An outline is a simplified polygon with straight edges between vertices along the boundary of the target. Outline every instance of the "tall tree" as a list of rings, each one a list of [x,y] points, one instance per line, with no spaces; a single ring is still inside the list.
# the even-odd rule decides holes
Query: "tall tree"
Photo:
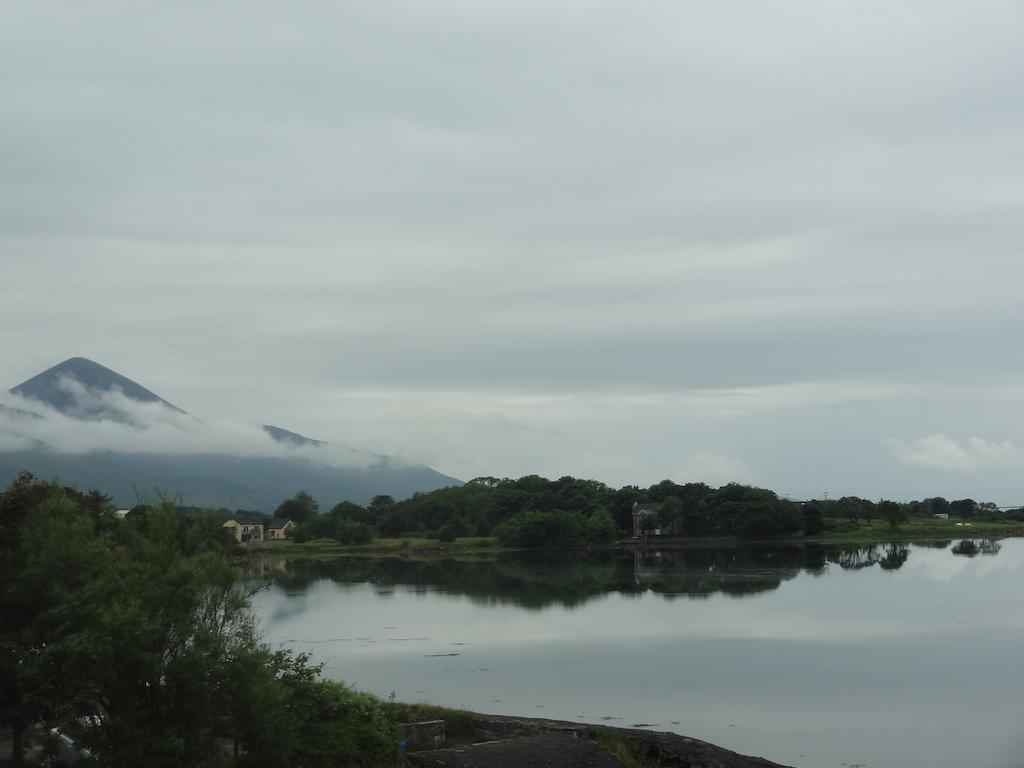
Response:
[[[275,517],[286,518],[290,519],[297,523],[305,522],[319,515],[319,505],[311,495],[305,491],[300,491],[292,497],[281,503],[275,511]]]

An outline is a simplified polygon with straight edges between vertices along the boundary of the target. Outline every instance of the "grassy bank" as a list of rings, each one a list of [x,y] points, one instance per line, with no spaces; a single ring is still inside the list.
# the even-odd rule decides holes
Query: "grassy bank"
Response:
[[[476,723],[483,715],[465,710],[449,708],[425,703],[408,703],[393,701],[383,701],[381,705],[387,717],[393,724],[422,722],[442,719],[445,723],[445,734],[449,745],[473,743],[476,739]]]
[[[1024,524],[1012,521],[973,521],[959,525],[961,521],[930,518],[914,518],[894,528],[881,521],[851,521],[843,519],[826,519],[827,530],[814,536],[801,538],[802,540],[838,543],[877,543],[897,540],[934,539],[996,538],[1024,535]]]
[[[1001,538],[1024,535],[1024,524],[1011,521],[974,521],[958,526],[959,521],[921,518],[911,519],[895,529],[881,521],[852,521],[830,517],[826,521],[826,530],[814,536],[781,537],[764,540],[768,542],[799,541],[813,543],[839,543],[864,544],[919,540],[946,540],[976,538]],[[290,540],[275,542],[250,550],[252,554],[269,554],[304,556],[346,554],[366,555],[377,554],[418,556],[422,557],[496,553],[510,550],[499,545],[495,537],[464,537],[451,542],[443,542],[435,538],[409,537],[381,537],[364,544],[344,544],[331,539],[317,539],[301,543]],[[686,546],[719,545],[729,543],[757,543],[751,540],[732,537],[685,537],[677,539],[661,539],[657,542],[663,545]]]

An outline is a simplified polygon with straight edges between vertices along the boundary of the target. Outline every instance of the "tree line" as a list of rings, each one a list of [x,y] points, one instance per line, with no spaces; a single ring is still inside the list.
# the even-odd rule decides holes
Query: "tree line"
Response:
[[[532,547],[598,544],[632,533],[633,503],[656,505],[656,513],[641,520],[644,527],[669,527],[686,536],[722,536],[752,538],[821,533],[837,518],[855,522],[877,520],[895,529],[911,518],[947,514],[966,519],[1024,520],[1024,509],[1001,513],[993,504],[964,499],[952,501],[937,497],[912,502],[874,501],[851,496],[830,500],[795,501],[781,497],[772,490],[734,483],[715,488],[703,483],[676,484],[668,479],[645,488],[633,485],[615,488],[598,481],[566,476],[555,480],[532,475],[516,479],[481,477],[457,486],[417,494],[400,501],[385,495],[375,496],[366,506],[345,500],[323,513],[312,496],[302,491],[280,505],[274,515],[297,521],[297,540],[332,539],[346,544],[367,542],[374,537],[419,536],[448,541],[467,536],[496,536],[503,545]]]
[[[394,759],[394,734],[381,701],[323,678],[305,655],[273,650],[260,641],[247,590],[240,587],[232,556],[233,543],[216,513],[181,514],[169,504],[137,508],[121,520],[105,496],[41,482],[25,472],[0,495],[0,727],[10,731],[12,765],[20,766],[41,760],[52,764],[58,745],[55,728],[68,725],[80,732],[79,743],[100,766],[284,766],[391,765]]]

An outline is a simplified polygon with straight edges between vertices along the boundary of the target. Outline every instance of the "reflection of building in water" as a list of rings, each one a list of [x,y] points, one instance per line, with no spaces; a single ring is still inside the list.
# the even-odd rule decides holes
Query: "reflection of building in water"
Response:
[[[682,515],[681,510],[674,521],[667,521],[662,518],[663,504],[634,502],[632,510],[632,534],[635,539],[644,536],[676,536],[682,534]]]
[[[666,565],[675,566],[675,553],[664,553],[657,551],[634,549],[634,583],[639,586],[664,581]],[[665,554],[669,555],[669,560],[666,564]]]

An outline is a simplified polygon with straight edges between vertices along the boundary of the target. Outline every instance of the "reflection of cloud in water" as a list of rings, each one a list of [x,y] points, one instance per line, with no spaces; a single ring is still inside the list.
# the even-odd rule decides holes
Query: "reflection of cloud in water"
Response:
[[[1013,546],[1001,546],[997,554],[974,558],[953,555],[952,548],[940,550],[917,546],[913,546],[913,555],[906,566],[907,574],[918,574],[935,581],[947,583],[957,578],[972,575],[985,576],[1004,571],[1016,571],[1024,569],[1024,548],[1020,540],[1012,540]]]
[[[752,550],[693,553],[675,561],[648,562],[654,586],[636,585],[631,553],[624,564],[611,557],[590,561],[576,553],[560,565],[493,558],[475,566],[448,560],[430,564],[392,563],[368,570],[331,567],[295,571],[287,589],[308,591],[308,611],[270,629],[328,664],[327,673],[383,696],[396,689],[400,698],[519,715],[533,711],[562,719],[624,717],[623,723],[658,723],[739,749],[741,736],[757,746],[746,751],[786,753],[787,744],[840,743],[848,756],[882,766],[911,739],[915,750],[929,749],[930,765],[973,764],[945,760],[961,742],[1009,738],[1023,681],[1020,667],[1008,661],[1024,639],[1024,597],[1016,574],[1024,563],[1024,540],[1007,540],[998,556],[956,557],[950,550],[911,545],[903,562],[903,548],[886,546],[841,557],[841,548],[783,548],[770,568]],[[776,584],[742,599],[707,589],[707,558],[730,580]],[[701,599],[665,600],[657,589],[670,583],[701,590]],[[258,605],[267,613],[287,597],[272,591],[258,595]],[[340,636],[365,637],[363,643],[311,643]],[[373,586],[392,586],[394,594],[382,601]],[[869,754],[862,733],[871,732],[875,753]],[[949,701],[957,701],[958,718],[948,719]],[[427,658],[459,650],[460,658]],[[825,761],[786,760],[794,764],[821,765]],[[415,639],[409,642],[384,642],[399,635]],[[829,569],[808,568],[825,560]]]

